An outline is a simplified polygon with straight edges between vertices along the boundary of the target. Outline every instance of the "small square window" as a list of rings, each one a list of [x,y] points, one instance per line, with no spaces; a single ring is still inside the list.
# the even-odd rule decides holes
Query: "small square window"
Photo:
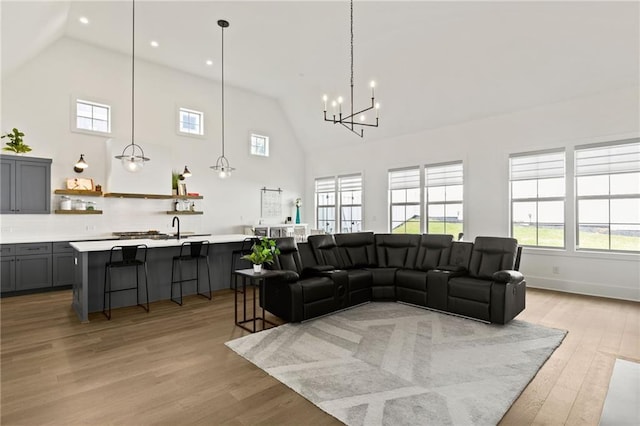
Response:
[[[77,98],[75,112],[76,113],[75,126],[76,130],[100,133],[111,133],[111,107],[108,105],[96,103],[95,102],[78,99]]]
[[[269,155],[269,137],[255,134],[251,134],[251,155],[263,156],[268,157]]]
[[[179,108],[179,121],[178,132],[193,135],[197,135],[201,136],[204,135],[203,121],[203,112],[188,109],[184,108]]]

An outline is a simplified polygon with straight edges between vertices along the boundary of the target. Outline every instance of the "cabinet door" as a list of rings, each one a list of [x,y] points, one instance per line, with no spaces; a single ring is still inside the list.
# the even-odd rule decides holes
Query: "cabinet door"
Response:
[[[16,290],[20,290],[41,288],[50,287],[52,284],[52,258],[51,254],[40,255],[16,256]]]
[[[0,259],[0,291],[4,293],[5,292],[15,291],[15,257],[4,257]]]
[[[15,212],[15,167],[15,161],[11,159],[3,159],[0,160],[0,213],[4,214],[13,213]]]
[[[16,200],[16,212],[23,214],[50,214],[51,193],[50,170],[50,163],[34,161],[25,161],[21,160],[16,162],[16,190],[15,194]]]
[[[71,253],[54,253],[52,256],[53,264],[52,268],[53,272],[53,280],[52,284],[54,287],[58,286],[73,285],[75,276],[74,266],[75,268],[75,257],[73,252]]]

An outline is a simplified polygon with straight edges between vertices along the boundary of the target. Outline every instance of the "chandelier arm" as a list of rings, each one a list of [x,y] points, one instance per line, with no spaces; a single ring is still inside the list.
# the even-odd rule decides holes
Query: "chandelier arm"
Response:
[[[375,107],[368,107],[360,111],[356,112],[351,115],[342,117],[342,121],[348,120],[359,114],[366,112],[374,108]]]
[[[354,127],[352,125],[351,127],[342,122],[338,123],[340,124],[350,131],[357,135],[361,137],[363,137],[363,131],[361,128],[360,132],[358,132],[352,128]]]
[[[357,126],[368,127],[378,127],[378,123],[374,124],[363,122],[352,121],[349,121],[340,123],[341,124]]]

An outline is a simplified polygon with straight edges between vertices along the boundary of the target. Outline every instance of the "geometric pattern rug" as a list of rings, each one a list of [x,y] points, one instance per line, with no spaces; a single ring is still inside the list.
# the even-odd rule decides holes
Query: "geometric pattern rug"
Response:
[[[302,323],[291,323],[229,341],[227,346],[326,412],[348,425],[485,425],[498,423],[505,413],[564,338],[567,332],[516,320],[504,325],[492,325],[399,303],[387,302],[374,302]]]

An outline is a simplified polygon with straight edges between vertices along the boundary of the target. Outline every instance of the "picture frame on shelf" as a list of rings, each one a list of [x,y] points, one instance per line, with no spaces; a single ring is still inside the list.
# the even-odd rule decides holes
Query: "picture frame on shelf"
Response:
[[[92,178],[66,178],[66,189],[73,190],[88,190],[92,191],[95,189],[94,182]]]

